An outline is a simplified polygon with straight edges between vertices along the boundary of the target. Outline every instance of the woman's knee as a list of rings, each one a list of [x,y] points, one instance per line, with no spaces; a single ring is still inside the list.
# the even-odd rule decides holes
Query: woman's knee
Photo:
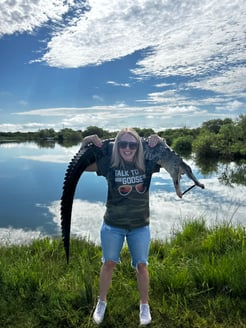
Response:
[[[111,271],[114,270],[115,266],[116,266],[116,262],[109,260],[108,260],[104,262],[103,265],[103,269],[107,271]]]
[[[148,273],[148,266],[144,263],[138,263],[137,266],[137,271],[139,274],[143,274]]]

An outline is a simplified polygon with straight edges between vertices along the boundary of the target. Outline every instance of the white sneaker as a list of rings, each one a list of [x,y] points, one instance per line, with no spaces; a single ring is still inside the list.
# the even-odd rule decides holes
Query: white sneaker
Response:
[[[102,301],[99,299],[98,300],[95,311],[94,311],[93,315],[93,319],[96,324],[99,324],[103,321],[106,308],[107,305],[106,302]]]
[[[140,304],[140,312],[139,316],[140,320],[140,325],[146,325],[150,324],[151,320],[152,320],[150,312],[150,309],[148,304]]]

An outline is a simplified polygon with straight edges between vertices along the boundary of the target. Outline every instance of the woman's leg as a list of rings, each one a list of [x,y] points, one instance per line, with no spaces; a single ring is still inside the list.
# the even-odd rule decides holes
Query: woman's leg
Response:
[[[125,229],[121,229],[109,226],[104,223],[101,229],[101,236],[102,254],[103,252],[102,260],[103,264],[101,268],[100,277],[100,282],[99,297],[102,301],[106,301],[107,294],[112,280],[112,276],[114,268],[115,268],[116,264],[120,262],[120,253],[124,242],[125,236]]]
[[[140,303],[148,303],[149,283],[148,262],[148,258],[150,242],[150,233],[149,226],[144,226],[144,227],[131,230],[127,234],[127,241],[128,245],[132,258],[132,264],[135,268],[137,273],[137,277],[138,287],[140,295]]]
[[[147,265],[143,263],[139,263],[138,265],[137,274],[136,272],[137,276],[138,287],[140,295],[140,303],[143,304],[147,304],[149,300],[149,276],[148,269]]]
[[[120,229],[114,228],[103,223],[101,230],[101,239],[102,251],[103,255],[102,260],[103,264],[101,268],[99,284],[100,284],[99,291],[99,298],[93,315],[94,323],[99,324],[103,321],[107,303],[106,304],[107,295],[112,279],[113,270],[118,262],[120,262],[120,252],[122,248],[125,236],[124,232]]]
[[[105,302],[106,302],[107,295],[109,288],[111,284],[113,271],[116,265],[116,263],[112,261],[108,261],[104,262],[101,268],[100,274],[100,278],[99,282],[100,286],[99,291],[99,299]]]

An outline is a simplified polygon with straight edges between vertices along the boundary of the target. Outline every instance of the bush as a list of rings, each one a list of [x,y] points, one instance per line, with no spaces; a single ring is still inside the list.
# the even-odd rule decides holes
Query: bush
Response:
[[[216,137],[217,136],[211,133],[207,133],[205,134],[201,134],[193,143],[193,149],[196,154],[197,159],[205,159],[218,158],[219,156],[219,151],[215,145],[214,141]]]
[[[192,138],[188,136],[189,137],[179,137],[175,139],[174,139],[172,147],[176,152],[182,156],[183,156],[191,154],[192,150]]]

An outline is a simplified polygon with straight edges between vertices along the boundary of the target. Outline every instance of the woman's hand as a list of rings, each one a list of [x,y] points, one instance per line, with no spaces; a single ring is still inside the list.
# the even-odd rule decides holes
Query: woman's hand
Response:
[[[156,134],[149,136],[148,140],[148,144],[151,148],[155,147],[158,143],[160,143],[164,142],[163,138],[160,137]]]
[[[91,143],[92,143],[98,147],[101,148],[103,144],[101,139],[96,134],[94,135],[87,136],[83,139],[81,147],[84,147]]]

